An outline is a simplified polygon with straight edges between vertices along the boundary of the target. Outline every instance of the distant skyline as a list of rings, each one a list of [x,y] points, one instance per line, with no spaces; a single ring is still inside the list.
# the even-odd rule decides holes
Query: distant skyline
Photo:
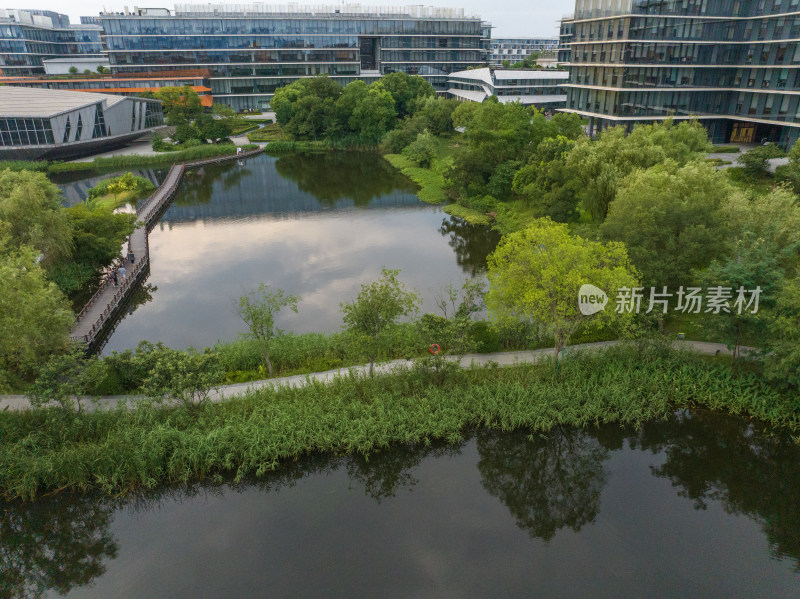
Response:
[[[560,0],[524,2],[520,0],[499,0],[492,2],[473,0],[444,0],[422,4],[433,6],[463,8],[470,13],[475,12],[494,26],[492,37],[502,38],[515,37],[558,37],[558,21],[565,15],[574,12],[575,0]],[[174,8],[174,2],[138,0],[124,0],[117,2],[107,2],[91,0],[74,0],[68,3],[54,0],[28,0],[24,3],[15,2],[3,8],[34,9],[48,10],[69,15],[71,23],[80,23],[80,16],[96,16],[103,10],[121,12],[126,4],[131,11],[134,6],[147,7]],[[389,2],[363,0],[359,3],[365,6],[402,5],[402,6],[420,4],[412,0],[408,1],[396,0]],[[335,5],[335,1],[315,0],[307,4],[318,4]],[[281,4],[286,2],[263,2],[267,4]],[[303,0],[298,0],[296,4],[306,4]]]

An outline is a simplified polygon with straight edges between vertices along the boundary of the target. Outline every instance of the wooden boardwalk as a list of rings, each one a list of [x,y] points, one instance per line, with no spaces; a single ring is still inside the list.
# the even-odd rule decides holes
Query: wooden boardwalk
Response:
[[[129,237],[129,245],[134,254],[134,263],[130,262],[127,255],[121,257],[119,261],[126,269],[126,276],[118,279],[118,286],[114,287],[111,281],[106,280],[78,314],[70,335],[72,341],[87,344],[90,349],[94,347],[97,340],[119,308],[128,298],[147,271],[150,262],[148,238],[149,232],[177,191],[186,169],[250,157],[262,152],[261,148],[238,155],[229,155],[183,164],[174,164],[163,182],[150,197],[138,207],[136,213],[139,225]]]

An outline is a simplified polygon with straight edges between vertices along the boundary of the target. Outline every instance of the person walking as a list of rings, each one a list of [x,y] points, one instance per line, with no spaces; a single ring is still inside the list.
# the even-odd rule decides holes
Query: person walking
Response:
[[[124,265],[122,265],[118,268],[118,272],[120,279],[124,279],[127,273],[125,268]]]
[[[135,261],[135,257],[134,253],[132,249],[129,249],[128,256],[129,262],[130,260],[131,265],[133,265]]]
[[[117,269],[113,269],[112,272],[112,278],[114,288],[118,287],[118,276]]]

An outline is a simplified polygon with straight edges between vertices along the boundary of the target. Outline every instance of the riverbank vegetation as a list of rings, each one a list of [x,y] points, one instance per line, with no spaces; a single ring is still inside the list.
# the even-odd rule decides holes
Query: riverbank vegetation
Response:
[[[128,203],[134,203],[139,199],[149,196],[157,187],[148,179],[136,176],[129,172],[119,176],[107,178],[88,190],[87,195],[88,203],[95,206],[113,209]]]
[[[460,369],[432,358],[418,362],[413,368],[382,377],[344,376],[329,384],[310,384],[301,388],[262,389],[223,403],[173,407],[141,403],[135,410],[96,411],[77,414],[54,410],[0,414],[0,487],[3,497],[31,499],[51,491],[98,489],[109,494],[207,478],[260,476],[301,455],[316,453],[367,453],[398,443],[424,443],[439,439],[454,442],[476,427],[543,432],[558,426],[591,426],[606,422],[635,425],[668,417],[675,409],[697,406],[755,417],[792,431],[798,432],[797,397],[765,384],[757,375],[745,372],[734,376],[726,365],[647,342],[576,354],[556,367],[551,358],[535,364],[512,367]]]

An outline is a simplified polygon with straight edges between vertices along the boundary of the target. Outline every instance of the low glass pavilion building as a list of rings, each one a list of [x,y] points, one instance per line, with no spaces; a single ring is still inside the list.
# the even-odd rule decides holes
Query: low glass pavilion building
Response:
[[[164,125],[161,103],[155,100],[82,92],[0,86],[0,160],[70,159],[114,149]]]

